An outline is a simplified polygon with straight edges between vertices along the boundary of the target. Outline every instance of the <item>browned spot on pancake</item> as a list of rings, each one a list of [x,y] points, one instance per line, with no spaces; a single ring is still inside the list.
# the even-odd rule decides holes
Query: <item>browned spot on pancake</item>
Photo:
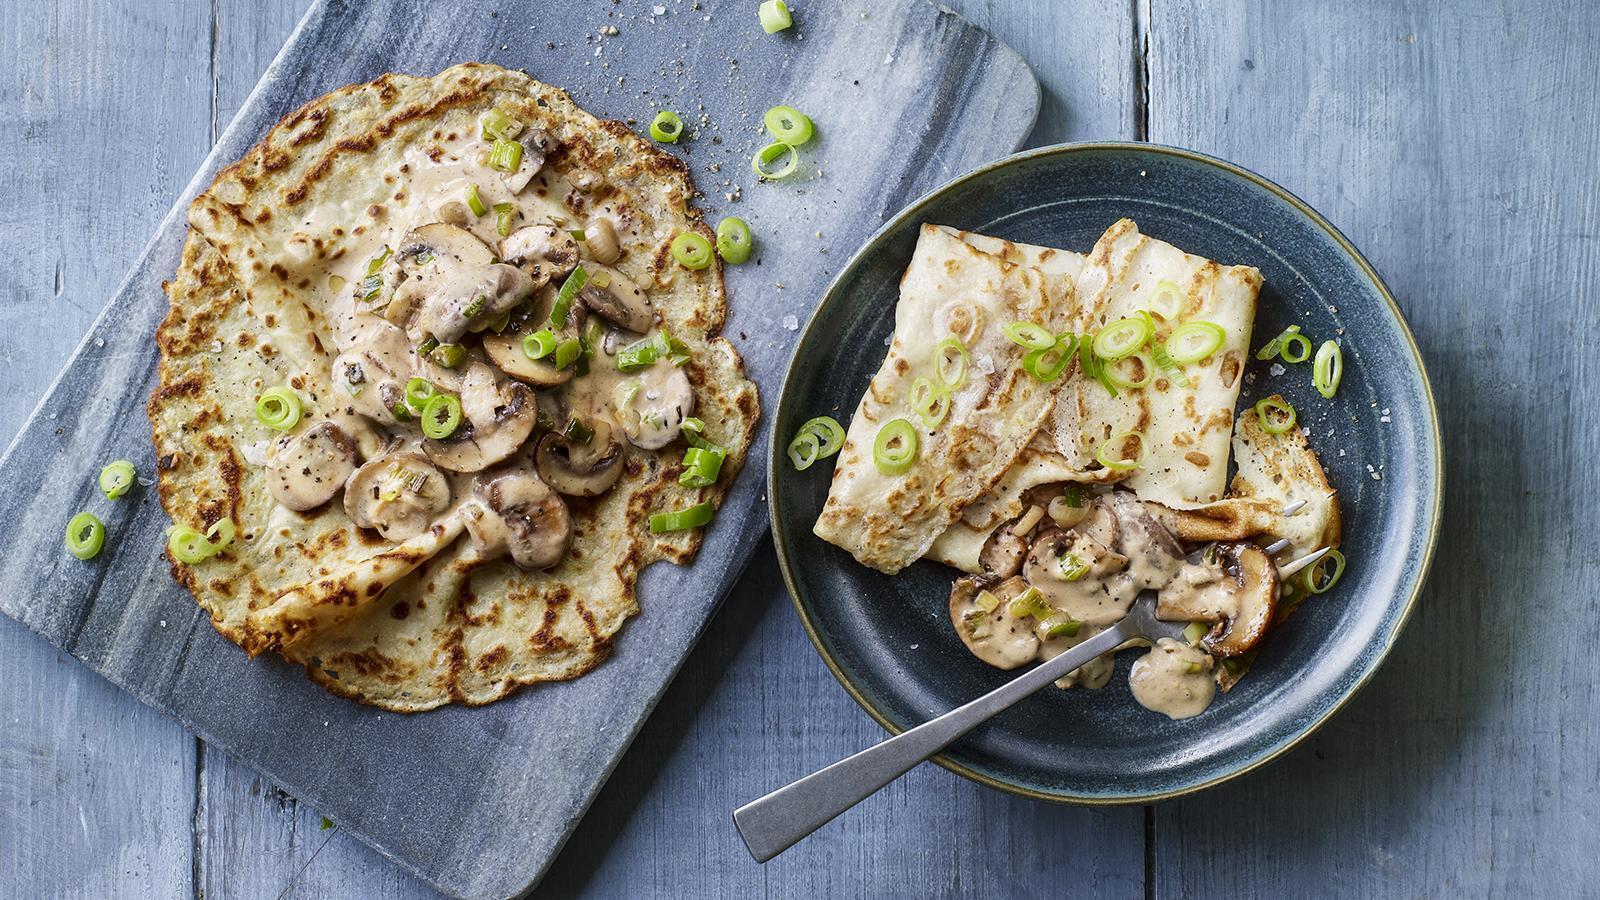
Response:
[[[1186,460],[1198,467],[1204,468],[1210,465],[1210,458],[1208,455],[1198,451],[1190,451],[1183,456]]]
[[[389,613],[391,617],[397,620],[404,620],[409,616],[411,608],[409,603],[403,600],[395,603],[390,609]]]
[[[489,674],[502,665],[509,659],[509,651],[504,645],[498,645],[481,656],[476,665],[477,670],[485,674]]]

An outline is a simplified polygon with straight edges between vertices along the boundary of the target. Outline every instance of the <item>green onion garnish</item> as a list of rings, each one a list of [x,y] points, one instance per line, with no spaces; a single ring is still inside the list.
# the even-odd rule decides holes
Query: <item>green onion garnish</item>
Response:
[[[507,173],[514,173],[520,168],[523,152],[523,146],[517,141],[500,138],[494,141],[488,160],[489,166],[497,170]]]
[[[1284,399],[1274,396],[1256,402],[1255,407],[1262,429],[1270,434],[1276,435],[1284,433],[1295,425],[1297,417],[1294,408]]]
[[[676,143],[681,136],[683,125],[681,118],[677,113],[669,110],[663,110],[657,114],[651,123],[649,133],[654,140],[664,143]]]
[[[843,427],[832,417],[821,416],[813,418],[802,424],[788,448],[788,453],[797,470],[804,470],[817,460],[834,455],[843,447],[846,436]]]
[[[102,521],[93,514],[85,511],[77,514],[70,519],[66,528],[64,541],[66,550],[79,560],[88,560],[97,555],[103,547],[106,535],[105,527]]]
[[[424,409],[426,404],[437,392],[434,384],[423,377],[412,377],[406,382],[404,395],[406,405],[413,410],[420,411]]]
[[[691,446],[686,451],[682,461],[685,471],[679,476],[679,483],[686,487],[697,488],[713,485],[719,476],[726,452],[720,449],[709,450]]]
[[[736,217],[727,217],[718,224],[716,231],[717,236],[716,247],[719,254],[726,263],[734,265],[742,264],[749,259],[753,249],[753,238],[749,226],[743,219]]]
[[[432,353],[439,345],[437,338],[430,335],[427,339],[424,340],[417,350],[418,354],[425,357]]]
[[[1030,322],[1018,321],[1004,326],[1003,332],[1010,341],[1030,350],[1040,350],[1052,348],[1057,343],[1054,335],[1043,327]]]
[[[571,443],[587,445],[591,442],[594,434],[593,430],[575,416],[570,418],[562,433],[564,438]]]
[[[207,529],[206,536],[211,549],[210,555],[216,555],[232,543],[237,533],[237,527],[232,519],[223,518],[217,521]]]
[[[617,354],[616,363],[618,369],[623,372],[628,373],[639,371],[652,365],[657,359],[656,349],[654,344],[648,337],[634,342],[621,349]]]
[[[1073,358],[1075,335],[1068,334],[1053,340],[1049,346],[1030,350],[1024,357],[1023,367],[1026,372],[1040,382],[1049,383],[1060,377],[1070,365]]]
[[[487,298],[482,295],[477,295],[463,310],[463,315],[467,318],[473,318],[481,314],[485,309],[487,302]]]
[[[169,556],[188,565],[194,565],[204,561],[213,555],[212,546],[205,534],[194,528],[182,525],[174,525],[168,530],[167,547]]]
[[[968,355],[962,342],[953,335],[941,340],[935,348],[934,361],[936,376],[942,385],[952,391],[960,388],[964,383],[968,360]]]
[[[769,134],[777,140],[792,147],[798,147],[808,142],[814,136],[814,126],[810,118],[792,106],[781,105],[770,108],[764,115],[764,124]]]
[[[762,180],[782,180],[794,174],[798,166],[798,158],[796,150],[791,146],[780,141],[776,141],[756,153],[752,159],[752,170]],[[784,163],[775,168],[770,168],[778,159],[786,156]]]
[[[429,355],[430,359],[439,365],[446,368],[455,368],[465,361],[467,354],[466,348],[462,344],[444,343],[436,346]]]
[[[1168,377],[1170,381],[1182,388],[1188,388],[1193,385],[1186,375],[1169,354],[1163,342],[1159,341],[1153,341],[1151,347],[1151,353],[1154,361]]]
[[[1062,497],[1067,506],[1073,508],[1082,508],[1084,500],[1085,490],[1081,484],[1073,483],[1069,483],[1064,486]]]
[[[941,385],[937,385],[929,378],[923,376],[913,380],[908,397],[908,404],[918,415],[925,427],[929,429],[937,428],[946,419],[952,404],[952,397],[950,391]]]
[[[1131,389],[1145,388],[1153,382],[1155,365],[1149,352],[1142,350],[1122,359],[1104,364],[1105,377],[1119,387]],[[1130,378],[1122,373],[1122,364],[1131,360],[1139,362],[1141,375],[1135,378]]]
[[[910,422],[903,418],[894,418],[882,427],[875,438],[873,457],[875,465],[882,474],[893,476],[902,474],[911,468],[917,457],[918,439],[916,432]]]
[[[295,427],[302,415],[302,405],[299,397],[293,390],[285,386],[276,386],[267,389],[258,397],[256,405],[256,416],[261,423],[276,430],[287,431]]]
[[[454,395],[446,393],[438,393],[428,400],[423,409],[420,421],[422,431],[427,438],[438,440],[450,437],[460,425],[462,420],[462,407],[459,398]]]
[[[1139,467],[1143,462],[1146,449],[1146,441],[1144,435],[1136,430],[1114,435],[1103,442],[1097,452],[1097,459],[1104,466],[1115,471],[1128,471]],[[1138,442],[1138,452],[1132,456],[1127,454],[1126,444],[1130,439]]]
[[[549,320],[549,324],[552,329],[558,329],[565,326],[572,303],[578,294],[589,281],[589,274],[582,266],[578,266],[564,281],[553,305]]]
[[[1186,626],[1183,632],[1183,636],[1185,640],[1191,647],[1196,646],[1210,630],[1210,626],[1206,622],[1193,621]]]
[[[1175,321],[1180,313],[1183,300],[1183,292],[1181,287],[1175,282],[1168,280],[1161,280],[1157,284],[1150,298],[1149,310],[1166,321]]]
[[[1045,639],[1050,639],[1062,636],[1072,637],[1078,634],[1083,623],[1072,619],[1064,614],[1057,614],[1046,619],[1042,624]]]
[[[573,364],[580,357],[582,350],[582,345],[580,340],[576,338],[569,338],[558,342],[553,355],[553,363],[557,369],[564,369]]]
[[[795,436],[791,441],[786,451],[796,471],[804,471],[814,464],[820,456],[820,439],[816,433],[803,431]]]
[[[1165,342],[1165,346],[1172,360],[1180,365],[1196,362],[1212,355],[1222,346],[1226,338],[1226,330],[1212,322],[1194,321],[1182,325],[1173,330]]]
[[[482,139],[488,141],[503,139],[510,140],[518,136],[524,127],[522,122],[512,116],[500,107],[495,107],[484,114],[480,121]]]
[[[1057,559],[1055,563],[1056,573],[1061,580],[1068,581],[1075,581],[1081,579],[1089,570],[1087,563],[1075,554],[1064,554]]]
[[[99,487],[108,499],[116,499],[124,495],[130,490],[136,479],[136,469],[131,461],[124,459],[105,465],[98,478]]]
[[[680,426],[680,432],[686,442],[690,447],[721,452],[726,452],[723,448],[711,442],[704,438],[705,424],[702,420],[696,417],[685,417]]]
[[[1285,362],[1296,363],[1303,362],[1311,356],[1311,341],[1301,333],[1299,325],[1291,325],[1267,343],[1256,355],[1257,360],[1268,360],[1276,356],[1281,357]],[[1292,356],[1289,349],[1292,344],[1300,351]]]
[[[782,0],[767,0],[759,5],[758,14],[762,28],[768,35],[791,27],[793,23],[792,16],[786,3]]]
[[[712,243],[701,235],[693,232],[682,232],[671,241],[670,250],[673,257],[683,266],[692,270],[701,270],[710,266],[714,256]]]
[[[512,202],[495,204],[492,208],[496,215],[496,232],[503,237],[510,235],[516,211],[516,207]]]
[[[1085,375],[1095,378],[1109,393],[1113,397],[1117,397],[1118,393],[1115,386],[1106,374],[1103,363],[1093,349],[1094,340],[1086,333],[1078,338],[1078,352],[1080,368]]]
[[[1149,319],[1140,317],[1131,317],[1118,320],[1107,325],[1096,334],[1093,341],[1093,352],[1099,357],[1106,360],[1117,360],[1130,355],[1143,347],[1152,335],[1153,330]]]
[[[1332,339],[1324,342],[1318,350],[1314,361],[1313,382],[1316,389],[1325,399],[1333,399],[1342,381],[1342,349]]]
[[[547,328],[540,328],[522,339],[522,352],[530,359],[543,359],[555,351],[555,333]]]
[[[1008,606],[1008,612],[1016,618],[1036,617],[1043,614],[1052,612],[1053,608],[1038,589],[1030,586],[1022,594],[1011,600]]]
[[[709,500],[684,509],[651,515],[649,522],[652,533],[664,533],[704,526],[710,522],[714,515],[714,507]]]
[[[469,208],[475,216],[481,217],[487,213],[488,207],[483,201],[480,195],[479,190],[476,184],[468,185],[466,192],[466,201]]]
[[[1323,594],[1332,588],[1341,578],[1346,565],[1346,558],[1338,549],[1331,549],[1325,555],[1305,571],[1301,579],[1305,587],[1311,594]],[[1328,563],[1332,564],[1332,572],[1323,572]]]

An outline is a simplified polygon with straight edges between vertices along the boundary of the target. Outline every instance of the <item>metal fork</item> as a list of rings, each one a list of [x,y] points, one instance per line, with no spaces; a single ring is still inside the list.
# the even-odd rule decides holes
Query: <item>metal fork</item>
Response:
[[[1127,615],[1113,626],[1019,676],[1003,686],[923,724],[881,742],[734,810],[734,823],[752,856],[760,863],[769,860],[987,720],[1077,668],[1131,640],[1181,639],[1187,622],[1169,623],[1155,618],[1157,591],[1142,590]],[[1288,578],[1325,556],[1329,548],[1323,548],[1279,567],[1280,578]],[[1263,548],[1272,556],[1286,548],[1289,541],[1279,540]],[[1297,501],[1284,508],[1283,515],[1293,515],[1305,507],[1305,501]]]

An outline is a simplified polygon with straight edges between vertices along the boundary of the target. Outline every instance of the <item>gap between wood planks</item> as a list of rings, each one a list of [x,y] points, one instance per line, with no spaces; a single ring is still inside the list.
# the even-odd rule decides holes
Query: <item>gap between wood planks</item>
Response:
[[[1131,77],[1134,97],[1134,139],[1147,142],[1150,138],[1150,30],[1153,19],[1151,5],[1155,0],[1130,0],[1132,8],[1130,17],[1133,24]],[[1143,895],[1146,900],[1156,900],[1156,819],[1154,805],[1146,804],[1143,808],[1143,836],[1144,842],[1143,865]]]

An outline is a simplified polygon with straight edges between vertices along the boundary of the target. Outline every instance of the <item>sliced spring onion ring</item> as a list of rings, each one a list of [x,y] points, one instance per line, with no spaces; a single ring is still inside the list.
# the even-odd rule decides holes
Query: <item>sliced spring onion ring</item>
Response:
[[[776,141],[756,153],[752,159],[752,171],[763,180],[782,180],[794,174],[798,167],[798,156],[795,148],[780,141]],[[775,169],[770,167],[782,157],[786,157],[785,161]]]
[[[1057,558],[1055,563],[1056,573],[1063,581],[1075,581],[1080,579],[1088,572],[1089,568],[1086,562],[1075,554],[1065,554]]]
[[[1146,440],[1143,434],[1137,431],[1130,431],[1114,435],[1103,442],[1097,452],[1097,459],[1104,466],[1115,471],[1127,471],[1140,467],[1143,463],[1146,451]],[[1130,440],[1137,440],[1139,449],[1136,455],[1131,457],[1126,454],[1126,443]]]
[[[953,336],[949,336],[939,342],[935,349],[934,361],[936,376],[943,386],[953,391],[964,385],[968,361],[968,357],[965,347],[959,339]]]
[[[918,415],[926,428],[933,429],[943,423],[951,408],[952,398],[948,389],[936,384],[925,375],[914,380],[908,393],[908,404]]]
[[[516,208],[514,204],[508,202],[495,204],[492,208],[496,215],[496,232],[503,237],[509,236],[511,232],[514,218],[516,213]]]
[[[168,530],[167,549],[170,557],[189,565],[195,565],[214,555],[213,546],[205,534],[194,528],[183,525],[174,525]]]
[[[99,487],[108,499],[118,499],[130,490],[136,479],[136,468],[130,460],[122,459],[108,464],[101,470],[98,481]]]
[[[1176,321],[1182,309],[1183,297],[1183,290],[1176,282],[1169,280],[1160,280],[1150,296],[1149,307],[1150,312],[1168,322]]]
[[[655,514],[650,517],[650,528],[653,533],[664,533],[704,526],[712,520],[715,511],[711,502],[707,501],[679,510]]]
[[[810,118],[792,106],[780,105],[771,108],[765,113],[763,121],[767,131],[777,140],[792,147],[798,147],[808,142],[814,136],[814,126]]]
[[[424,407],[420,418],[422,431],[426,437],[437,440],[447,438],[454,434],[462,420],[462,408],[460,400],[454,394],[440,393],[429,399]]]
[[[748,260],[753,250],[753,238],[749,226],[741,217],[727,217],[718,224],[716,231],[717,236],[716,247],[718,253],[725,262],[734,265],[742,264]]]
[[[105,527],[102,521],[93,514],[85,511],[77,514],[70,519],[65,530],[64,544],[69,553],[80,560],[88,560],[97,555],[103,547],[106,535]]]
[[[1052,347],[1057,343],[1054,335],[1043,327],[1030,322],[1019,321],[1010,323],[1003,328],[1003,332],[1007,338],[1013,342],[1030,350],[1044,350]]]
[[[1286,432],[1295,425],[1297,417],[1294,408],[1285,400],[1276,396],[1259,400],[1254,406],[1262,428],[1267,433],[1276,435]]]
[[[670,244],[671,254],[678,263],[691,270],[703,270],[710,266],[714,258],[713,245],[703,236],[694,232],[683,232],[676,236]]]
[[[1313,342],[1306,336],[1297,332],[1296,333],[1285,336],[1283,345],[1280,351],[1280,357],[1283,361],[1291,363],[1303,363],[1311,357]]]
[[[499,107],[495,107],[484,114],[480,121],[482,139],[488,141],[499,139],[511,140],[518,136],[522,130],[524,124]]]
[[[812,433],[818,436],[819,442],[819,458],[827,458],[839,452],[844,445],[846,434],[839,422],[827,415],[813,418],[802,424],[799,434]]]
[[[1221,348],[1226,338],[1226,330],[1220,326],[1207,321],[1194,321],[1179,326],[1173,330],[1164,343],[1168,353],[1173,361],[1180,365],[1196,362],[1210,356]]]
[[[903,418],[895,418],[886,423],[879,431],[874,442],[873,455],[874,463],[880,473],[893,476],[902,474],[911,468],[917,457],[918,445],[917,433],[909,421]]]
[[[726,455],[725,449],[711,442],[704,437],[705,423],[697,417],[685,417],[681,424],[680,432],[688,446],[701,449],[717,451]]]
[[[579,265],[564,281],[553,304],[549,320],[549,324],[552,329],[557,329],[565,326],[572,303],[578,294],[590,279],[589,273]]]
[[[1015,618],[1037,617],[1054,611],[1048,601],[1038,589],[1030,586],[1021,594],[1011,600],[1008,605],[1008,612]]]
[[[1169,354],[1163,342],[1156,341],[1152,343],[1151,354],[1155,363],[1167,376],[1171,382],[1182,388],[1190,388],[1192,383],[1183,371]]]
[[[1329,340],[1323,343],[1316,353],[1313,371],[1313,382],[1316,389],[1325,399],[1333,399],[1342,381],[1342,371],[1343,367],[1342,350],[1336,342]]]
[[[406,382],[404,395],[406,405],[413,410],[420,411],[425,408],[427,401],[433,397],[437,392],[433,383],[421,377],[412,377]]]
[[[1137,389],[1149,386],[1154,378],[1155,366],[1150,353],[1141,349],[1127,357],[1104,364],[1105,377],[1120,388]],[[1138,376],[1130,377],[1124,373],[1124,365],[1131,361],[1139,363]]]
[[[568,421],[561,435],[568,441],[575,444],[588,445],[593,439],[594,431],[581,420],[573,415]]]
[[[256,416],[263,425],[276,430],[287,431],[295,427],[302,415],[302,406],[300,398],[291,388],[279,385],[267,389],[257,398],[256,409]]]
[[[1076,337],[1068,333],[1053,341],[1050,346],[1031,350],[1024,356],[1023,369],[1038,381],[1047,383],[1057,380],[1070,365],[1074,357]]]
[[[523,340],[522,348],[525,355],[532,360],[538,360],[550,355],[556,348],[557,340],[554,334],[548,329],[541,329],[525,336]]]
[[[439,365],[446,368],[455,368],[465,361],[467,354],[467,350],[463,345],[454,343],[446,343],[437,345],[428,355],[430,359]]]
[[[483,201],[476,184],[471,184],[466,190],[465,198],[468,206],[474,215],[480,217],[486,214],[489,208]]]
[[[1094,354],[1106,360],[1117,360],[1132,354],[1144,346],[1152,335],[1153,329],[1149,319],[1140,317],[1129,317],[1112,322],[1100,330],[1096,335],[1093,342]]]
[[[557,369],[564,369],[571,365],[579,359],[582,353],[582,341],[576,338],[568,338],[558,342],[553,355],[553,363]]]
[[[1078,337],[1078,356],[1080,368],[1085,375],[1095,378],[1108,392],[1113,397],[1117,397],[1118,393],[1115,386],[1106,374],[1104,364],[1093,350],[1093,337],[1086,334]]]
[[[1056,614],[1046,619],[1041,625],[1044,637],[1050,639],[1062,636],[1073,637],[1078,634],[1083,623],[1073,619],[1064,614]]]
[[[820,439],[816,433],[801,431],[788,445],[787,452],[792,464],[797,471],[804,471],[814,464],[820,456]]]
[[[696,488],[710,486],[716,482],[726,454],[722,449],[708,450],[691,446],[685,453],[682,463],[685,471],[679,475],[679,483],[685,487]]]
[[[682,134],[683,125],[681,117],[675,112],[668,110],[663,110],[656,115],[652,121],[649,130],[651,137],[658,142],[667,143],[676,143]]]
[[[1211,626],[1205,622],[1197,621],[1188,623],[1183,632],[1183,636],[1185,640],[1191,647],[1196,646],[1210,630]]]
[[[1075,509],[1082,508],[1084,504],[1085,490],[1081,484],[1073,483],[1068,483],[1063,488],[1062,497],[1067,506]]]
[[[493,143],[488,159],[488,166],[504,173],[515,173],[520,167],[523,154],[523,146],[519,142],[498,137]]]
[[[768,34],[772,34],[790,27],[793,23],[790,11],[784,0],[766,0],[759,5],[758,14],[762,28]]]
[[[225,518],[217,521],[207,529],[206,536],[211,549],[210,555],[216,555],[229,546],[237,535],[237,527],[233,520]]]
[[[1331,549],[1328,553],[1307,569],[1302,576],[1302,584],[1311,594],[1322,594],[1333,588],[1340,579],[1346,566],[1346,558],[1338,549]],[[1331,572],[1324,572],[1325,566],[1332,564]]]

